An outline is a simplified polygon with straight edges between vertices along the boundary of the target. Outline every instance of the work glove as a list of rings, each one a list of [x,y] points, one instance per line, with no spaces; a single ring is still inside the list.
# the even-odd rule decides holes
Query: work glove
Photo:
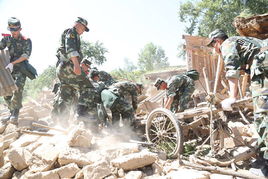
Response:
[[[231,106],[236,100],[235,98],[228,98],[226,99],[221,102],[222,109],[225,111],[232,111],[233,110]]]
[[[13,70],[13,65],[14,64],[10,63],[5,67],[5,69],[9,69],[11,73]]]

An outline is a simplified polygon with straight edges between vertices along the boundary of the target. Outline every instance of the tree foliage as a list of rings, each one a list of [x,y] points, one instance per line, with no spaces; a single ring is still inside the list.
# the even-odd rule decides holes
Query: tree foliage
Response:
[[[202,36],[206,36],[212,31],[218,28],[222,29],[230,35],[236,35],[235,29],[232,25],[233,19],[237,16],[249,16],[251,15],[267,13],[268,4],[268,0],[189,0],[181,5],[179,11],[179,17],[182,22],[186,22],[188,25],[186,28],[186,32],[192,35],[197,32],[197,34]]]
[[[42,89],[47,88],[52,88],[54,83],[55,83],[56,75],[56,68],[53,66],[49,66],[48,68],[44,70],[42,74],[39,75],[36,79],[32,80],[27,79],[24,89],[24,96],[28,96],[35,97]]]
[[[120,81],[123,80],[121,81],[126,81],[141,82],[142,80],[142,76],[144,73],[143,71],[139,70],[129,71],[124,69],[118,68],[120,69],[113,70],[111,73],[111,74],[116,80]]]
[[[138,62],[138,67],[142,70],[147,71],[151,71],[155,69],[161,69],[166,67],[169,66],[168,59],[165,55],[165,51],[160,47],[153,44],[154,43],[148,43],[150,44],[146,44],[144,48],[141,51],[139,55]]]
[[[91,43],[87,41],[82,40],[81,43],[81,49],[84,56],[84,58],[91,58],[93,64],[94,63],[98,65],[99,65],[103,64],[106,60],[107,62],[106,56],[105,58],[105,53],[109,51],[107,49],[103,47],[103,43],[102,43],[98,41],[94,43]]]

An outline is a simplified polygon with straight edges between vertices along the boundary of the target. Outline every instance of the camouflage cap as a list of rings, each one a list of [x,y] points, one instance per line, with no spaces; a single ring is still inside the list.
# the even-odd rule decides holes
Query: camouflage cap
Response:
[[[165,81],[164,80],[159,78],[157,78],[157,79],[154,84],[154,85],[157,89],[158,90],[159,90],[161,83]]]
[[[198,80],[199,78],[199,72],[198,71],[194,69],[195,70],[190,70],[186,72],[185,71],[185,75],[186,75],[192,79],[194,80]]]
[[[81,64],[90,65],[93,63],[86,58],[84,58],[81,62]]]
[[[21,25],[20,20],[15,17],[10,17],[8,20],[8,28],[6,28],[10,31],[16,31],[20,29],[21,27]]]
[[[226,36],[226,34],[223,30],[217,29],[215,30],[209,34],[209,42],[207,44],[208,47],[211,47],[211,45],[215,38],[220,38]]]
[[[92,78],[92,80],[95,76],[99,76],[99,71],[94,69],[90,71],[90,78]]]
[[[88,33],[89,29],[87,26],[88,24],[87,20],[83,19],[85,18],[79,17],[78,18],[76,21],[76,22],[81,24],[84,25],[86,33],[87,31]]]

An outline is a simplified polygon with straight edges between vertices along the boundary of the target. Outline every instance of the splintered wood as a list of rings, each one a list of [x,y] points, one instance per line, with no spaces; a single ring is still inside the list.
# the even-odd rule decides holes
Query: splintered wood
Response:
[[[0,96],[7,96],[11,95],[13,91],[17,90],[17,86],[16,86],[14,81],[11,75],[10,70],[9,72],[6,68],[5,70],[6,65],[9,63],[9,55],[7,51],[1,50],[0,53]]]

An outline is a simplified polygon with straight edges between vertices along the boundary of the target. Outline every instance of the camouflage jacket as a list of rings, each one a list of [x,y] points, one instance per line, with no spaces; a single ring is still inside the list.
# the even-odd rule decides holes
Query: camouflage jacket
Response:
[[[257,38],[247,37],[235,36],[227,39],[222,43],[221,47],[221,51],[224,62],[226,73],[226,78],[239,78],[239,70],[244,69],[245,69],[246,64],[247,64],[251,63],[254,57],[259,51],[260,47],[264,46],[262,40],[256,39]]]
[[[101,96],[101,100],[105,108],[107,108],[111,109],[116,101],[119,97],[112,92],[111,89],[104,89],[103,91],[102,89]]]
[[[67,29],[62,33],[61,38],[61,45],[58,50],[58,54],[60,52],[65,56],[66,60],[70,59],[72,57],[79,57],[80,60],[83,59],[83,56],[81,52],[81,47],[80,36],[77,32],[75,28],[73,27],[74,28]]]
[[[29,59],[32,49],[32,43],[30,39],[20,35],[18,39],[13,38],[10,34],[3,34],[2,33],[3,37],[0,42],[0,50],[2,50],[6,48],[7,47],[9,51],[10,57],[10,62],[12,62],[16,60],[21,57],[25,57],[25,58]]]
[[[100,81],[104,82],[106,86],[109,86],[116,82],[110,74],[104,71],[99,71],[99,75]]]
[[[138,96],[138,92],[135,84],[131,82],[125,81],[123,82],[119,82],[115,83],[112,85],[110,87],[116,95],[121,97],[127,99],[128,95],[129,96],[131,97],[131,101],[134,109],[136,110],[137,106]]]
[[[167,82],[167,86],[166,95],[169,97],[174,97],[174,96],[182,94],[186,89],[190,88],[194,88],[194,80],[189,77],[185,75],[173,75]]]
[[[103,82],[99,82],[91,80],[92,85],[94,86],[95,92],[95,102],[100,103],[101,103],[101,93],[105,88],[106,90],[106,87],[104,83]]]

